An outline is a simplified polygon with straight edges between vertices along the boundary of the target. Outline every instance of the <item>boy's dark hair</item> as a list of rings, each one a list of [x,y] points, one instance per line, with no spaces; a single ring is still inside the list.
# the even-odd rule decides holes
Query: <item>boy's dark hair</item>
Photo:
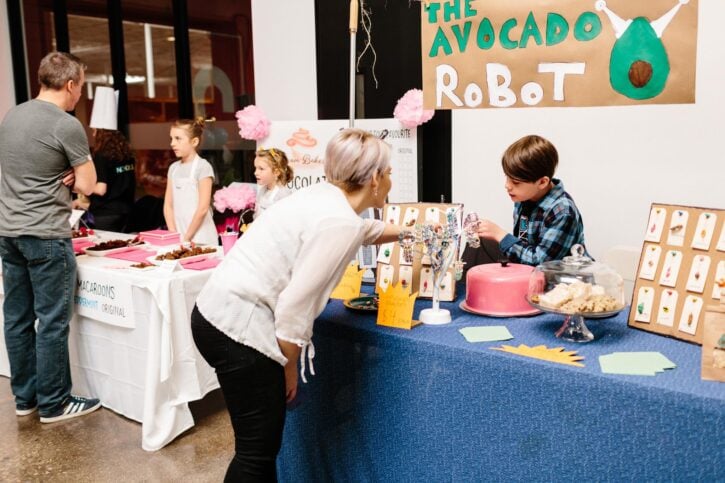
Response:
[[[512,179],[527,182],[534,182],[543,177],[553,178],[558,162],[558,153],[553,144],[546,139],[537,135],[528,135],[518,140],[509,146],[502,157],[502,167],[505,175]]]

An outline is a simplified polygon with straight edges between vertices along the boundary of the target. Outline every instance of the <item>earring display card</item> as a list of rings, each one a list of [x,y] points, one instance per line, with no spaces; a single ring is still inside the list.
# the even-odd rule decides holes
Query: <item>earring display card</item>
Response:
[[[662,204],[653,204],[649,213],[628,322],[629,326],[695,343],[702,344],[704,331],[705,305],[719,302],[725,290],[725,210]]]
[[[409,263],[403,255],[399,242],[381,245],[378,252],[376,293],[382,292],[389,286],[394,284],[413,292],[418,292],[418,298],[433,298],[433,272],[430,267],[430,261],[421,251],[418,246],[413,248],[413,263]],[[461,215],[463,206],[459,204],[417,203],[397,203],[385,205],[382,219],[390,223],[401,225],[401,229],[414,230],[416,224],[437,223],[442,224],[446,223],[446,213],[451,209],[458,210]],[[454,269],[451,265],[444,276],[439,293],[439,301],[454,301],[456,296],[456,289]],[[458,215],[458,223],[462,223],[462,217]]]

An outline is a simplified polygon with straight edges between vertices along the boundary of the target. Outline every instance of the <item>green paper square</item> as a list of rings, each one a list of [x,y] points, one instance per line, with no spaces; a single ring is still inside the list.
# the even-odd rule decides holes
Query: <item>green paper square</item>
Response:
[[[479,326],[475,327],[466,327],[458,330],[465,337],[467,341],[472,343],[479,342],[488,342],[501,341],[513,339],[513,337],[506,326]]]

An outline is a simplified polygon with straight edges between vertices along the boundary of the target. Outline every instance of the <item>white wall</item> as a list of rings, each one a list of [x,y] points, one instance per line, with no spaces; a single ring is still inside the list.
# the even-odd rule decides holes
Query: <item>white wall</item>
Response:
[[[641,246],[651,202],[659,202],[725,209],[725,43],[722,38],[722,26],[725,22],[725,2],[721,0],[700,0],[697,63],[696,104],[628,107],[457,110],[453,112],[453,200],[511,230],[512,205],[503,187],[504,180],[500,165],[501,155],[509,144],[526,134],[537,133],[551,140],[559,151],[560,161],[558,173],[583,214],[587,244],[592,254],[599,259],[614,245]]]
[[[11,53],[6,0],[0,0],[0,120],[4,117],[6,112],[15,105],[15,96]]]
[[[263,110],[270,120],[317,120],[317,92],[314,0],[252,0],[252,21],[255,88],[255,104]]]

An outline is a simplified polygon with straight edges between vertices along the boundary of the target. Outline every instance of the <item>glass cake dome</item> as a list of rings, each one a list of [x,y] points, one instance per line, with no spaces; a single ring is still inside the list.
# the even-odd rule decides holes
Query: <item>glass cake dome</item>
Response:
[[[606,264],[594,261],[586,255],[583,246],[575,245],[572,249],[572,255],[559,260],[545,262],[537,266],[530,277],[527,299],[532,306],[545,312],[560,314],[565,316],[564,324],[556,333],[557,337],[576,342],[589,342],[595,338],[586,326],[583,318],[603,318],[613,316],[624,308],[624,300],[623,279],[617,272]]]

